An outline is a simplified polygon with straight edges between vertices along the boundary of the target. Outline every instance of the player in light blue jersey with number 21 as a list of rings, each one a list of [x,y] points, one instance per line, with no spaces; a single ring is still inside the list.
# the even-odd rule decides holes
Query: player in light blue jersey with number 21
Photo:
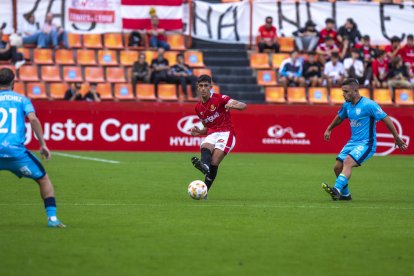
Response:
[[[330,194],[333,200],[351,200],[352,198],[348,186],[348,182],[351,176],[352,168],[357,167],[374,155],[376,151],[376,122],[383,121],[395,139],[395,144],[402,151],[406,150],[407,146],[399,136],[391,120],[378,104],[370,99],[360,96],[358,90],[359,84],[356,79],[348,78],[342,84],[343,95],[346,101],[343,105],[334,119],[325,132],[324,139],[329,141],[332,130],[346,119],[349,120],[352,134],[350,139],[336,158],[336,163],[334,169],[337,178],[334,187],[330,187],[326,182],[322,184],[323,189]]]
[[[40,152],[41,156],[49,160],[51,156],[50,152],[43,138],[43,132],[33,106],[29,99],[12,91],[15,77],[13,71],[7,68],[2,68],[0,71],[0,170],[7,170],[19,177],[25,177],[33,179],[39,184],[41,196],[44,201],[49,227],[66,227],[59,220],[56,215],[56,206],[53,186],[40,161],[29,151],[24,146],[26,130],[25,123],[25,118],[27,117],[39,141],[41,147]]]

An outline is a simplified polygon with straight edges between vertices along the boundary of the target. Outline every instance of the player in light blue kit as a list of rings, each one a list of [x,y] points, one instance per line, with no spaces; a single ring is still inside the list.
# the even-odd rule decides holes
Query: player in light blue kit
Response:
[[[13,173],[20,178],[25,177],[33,179],[39,184],[41,197],[43,198],[48,220],[48,226],[62,228],[66,226],[60,222],[56,215],[56,206],[53,186],[40,161],[29,151],[24,146],[26,130],[25,123],[25,117],[27,117],[39,141],[41,147],[40,152],[41,156],[48,160],[51,158],[51,154],[43,138],[43,132],[33,106],[29,99],[12,91],[15,77],[13,71],[7,68],[2,68],[0,71],[0,170],[7,170]]]
[[[407,146],[399,136],[390,119],[377,103],[365,97],[361,97],[358,90],[359,84],[356,79],[348,78],[342,84],[343,95],[346,102],[345,102],[332,122],[328,127],[324,134],[325,141],[329,141],[332,130],[343,122],[347,118],[349,119],[352,133],[351,138],[338,155],[334,169],[337,178],[334,188],[323,182],[322,187],[329,194],[333,200],[351,200],[352,198],[348,186],[348,182],[351,176],[353,166],[357,167],[374,155],[376,151],[376,122],[383,121],[394,137],[396,146],[402,151],[406,150]]]

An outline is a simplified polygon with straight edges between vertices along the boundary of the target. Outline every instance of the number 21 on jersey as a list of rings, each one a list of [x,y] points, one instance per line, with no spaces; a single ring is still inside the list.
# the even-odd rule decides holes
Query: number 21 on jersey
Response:
[[[9,129],[12,134],[16,134],[17,128],[17,120],[16,122],[17,116],[17,109],[15,108],[10,108],[7,110],[4,108],[0,108],[0,133],[9,133]],[[10,125],[6,125],[7,123],[8,117],[10,113],[11,119],[11,123]]]

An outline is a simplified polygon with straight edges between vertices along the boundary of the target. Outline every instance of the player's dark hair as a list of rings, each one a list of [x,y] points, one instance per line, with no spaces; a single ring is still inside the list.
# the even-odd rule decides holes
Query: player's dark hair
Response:
[[[359,83],[357,79],[351,78],[347,78],[342,82],[342,86],[348,85],[352,87],[353,89],[357,89],[359,87]]]
[[[8,68],[1,68],[0,71],[0,86],[6,86],[11,85],[15,77],[15,76],[12,70]]]
[[[273,18],[271,16],[267,16],[265,19],[266,23],[268,20],[272,20],[273,23]]]
[[[210,76],[205,74],[200,76],[199,77],[197,81],[199,83],[204,82],[208,82],[210,85],[212,82],[212,80]]]

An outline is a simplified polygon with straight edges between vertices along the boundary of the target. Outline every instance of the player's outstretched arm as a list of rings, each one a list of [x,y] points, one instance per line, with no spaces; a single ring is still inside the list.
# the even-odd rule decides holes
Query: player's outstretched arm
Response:
[[[395,142],[395,146],[399,148],[401,151],[405,151],[407,148],[408,147],[406,143],[401,139],[396,130],[391,120],[387,115],[382,121],[384,122],[388,129],[392,134],[394,138]]]
[[[40,122],[37,117],[35,113],[32,112],[27,115],[27,117],[35,134],[38,139],[40,146],[41,146],[40,151],[42,158],[46,158],[46,160],[50,160],[51,156],[51,154],[49,150],[43,137],[43,131]]]
[[[325,132],[324,135],[324,139],[325,141],[329,141],[331,133],[334,128],[339,125],[344,121],[341,117],[337,115],[332,122],[328,127]]]
[[[225,107],[227,111],[231,110],[232,109],[241,110],[245,110],[247,108],[247,104],[244,103],[236,100],[230,100],[226,105]]]

